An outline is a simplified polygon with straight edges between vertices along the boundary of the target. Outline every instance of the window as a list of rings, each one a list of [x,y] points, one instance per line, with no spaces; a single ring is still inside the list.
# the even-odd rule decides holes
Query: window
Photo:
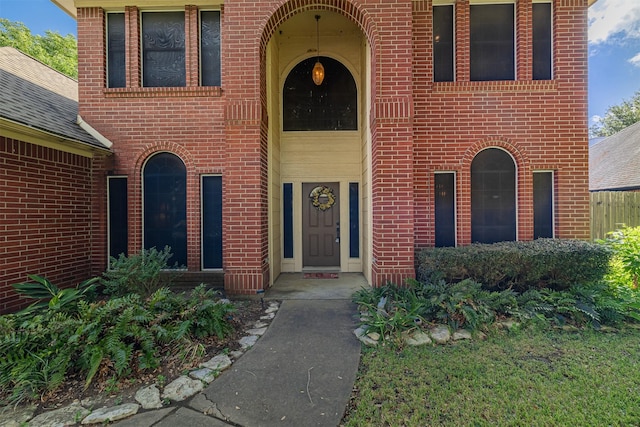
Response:
[[[223,258],[222,217],[223,213],[222,208],[222,176],[202,176],[202,269],[221,269],[223,266]]]
[[[454,5],[433,6],[433,59],[434,81],[438,82],[443,81],[454,81]]]
[[[480,4],[470,6],[470,80],[478,81],[515,80],[515,27],[514,4]]]
[[[534,238],[550,238],[554,237],[553,192],[553,182],[554,176],[552,171],[545,172],[535,172],[533,175],[533,192],[534,214]]]
[[[108,177],[108,248],[108,253],[110,257],[118,258],[120,254],[128,255],[128,220],[127,177]]]
[[[491,243],[502,241],[516,240],[516,184],[515,165],[513,160],[509,154],[499,148],[490,148],[482,151],[476,155],[471,166],[471,186],[472,242]]]
[[[311,77],[311,72],[316,61],[316,56],[305,60],[296,65],[286,78],[283,91],[283,131],[315,131],[338,130],[357,130],[357,90],[355,81],[347,68],[336,60],[326,57],[319,57],[325,69],[325,78],[321,86],[316,86]]]
[[[221,86],[221,72],[220,51],[221,47],[220,40],[220,12],[216,11],[203,11],[201,14],[200,42],[201,46],[200,58],[201,64],[201,86]]]
[[[293,250],[294,240],[294,229],[293,222],[294,224],[293,203],[293,183],[283,183],[283,246],[284,258],[293,258],[294,256]]]
[[[552,48],[551,3],[535,3],[532,5],[533,17],[533,80],[550,80],[552,77]]]
[[[437,173],[435,176],[435,247],[444,247],[455,246],[456,242],[455,190],[455,173]]]
[[[186,86],[185,43],[185,23],[184,12],[143,12],[142,17],[142,45],[143,67],[143,87],[179,87]]]
[[[125,24],[124,13],[107,13],[107,87],[112,88],[126,87],[126,73],[125,50]]]
[[[154,248],[161,250],[166,246],[170,246],[173,256],[169,261],[185,267],[187,263],[186,208],[186,168],[182,160],[172,153],[159,153],[150,158],[145,165],[143,173],[144,211],[144,245],[146,249]]]
[[[359,258],[360,254],[359,248],[360,240],[359,218],[360,214],[359,203],[359,185],[356,181],[349,183],[349,250],[351,258]]]

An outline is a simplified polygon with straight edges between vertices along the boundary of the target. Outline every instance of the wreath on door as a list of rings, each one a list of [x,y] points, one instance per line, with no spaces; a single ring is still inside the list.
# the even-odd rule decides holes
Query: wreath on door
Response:
[[[312,202],[312,205],[317,209],[321,211],[325,211],[329,209],[334,205],[335,201],[335,196],[332,189],[326,186],[319,186],[314,188],[311,192],[309,196]]]

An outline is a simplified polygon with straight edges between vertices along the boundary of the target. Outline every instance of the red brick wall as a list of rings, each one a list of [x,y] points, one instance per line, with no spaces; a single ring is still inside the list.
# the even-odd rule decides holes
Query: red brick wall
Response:
[[[126,7],[128,88],[105,90],[104,12],[98,8],[78,9],[80,114],[93,126],[114,142],[115,161],[111,173],[129,176],[129,252],[138,251],[142,245],[141,170],[147,158],[160,150],[170,151],[181,157],[188,169],[188,269],[199,270],[200,234],[199,175],[214,173],[223,174],[224,208],[224,263],[226,288],[232,292],[250,294],[268,285],[267,158],[267,134],[265,64],[266,46],[278,25],[302,10],[329,10],[348,16],[365,34],[371,48],[371,100],[373,236],[372,279],[374,286],[390,281],[400,283],[414,273],[414,249],[433,245],[433,173],[444,170],[457,172],[458,243],[470,244],[470,162],[480,149],[495,145],[510,151],[518,166],[518,239],[532,238],[532,172],[537,169],[556,170],[556,236],[588,238],[586,87],[586,0],[554,0],[554,81],[531,82],[531,8],[529,0],[517,0],[517,82],[469,82],[468,0],[456,1],[456,83],[433,83],[431,65],[431,1],[347,0],[232,0],[224,2],[222,31],[222,89],[197,87],[197,9],[187,6],[187,88],[142,88],[140,82],[139,28],[137,7]],[[98,228],[104,230],[104,217]]]
[[[75,285],[91,276],[91,263],[90,254],[93,247],[91,227],[92,204],[91,159],[16,140],[0,137],[0,313],[14,311],[33,301],[18,298],[10,285],[28,280],[28,274],[42,275],[60,287]]]
[[[414,2],[414,89],[414,144],[416,247],[426,247],[434,245],[433,182],[436,171],[453,171],[457,173],[457,218],[458,244],[471,244],[470,164],[475,155],[484,148],[494,146],[503,148],[515,158],[517,173],[518,239],[524,240],[533,238],[533,170],[554,170],[556,179],[556,237],[589,239],[588,173],[586,29],[587,1],[557,0],[553,3],[554,17],[554,79],[550,81],[531,81],[531,2],[517,1],[517,80],[509,82],[469,82],[468,27],[468,0],[456,1],[457,54],[456,59],[457,82],[434,83],[431,66],[431,1]]]

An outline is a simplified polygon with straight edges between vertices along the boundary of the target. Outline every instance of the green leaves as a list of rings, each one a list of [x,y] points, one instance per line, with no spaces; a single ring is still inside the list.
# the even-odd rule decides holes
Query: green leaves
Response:
[[[189,293],[176,294],[165,288],[158,289],[146,300],[136,293],[93,303],[86,299],[86,294],[95,284],[95,279],[83,283],[76,288],[62,290],[46,279],[38,276],[31,276],[32,282],[16,285],[21,293],[41,300],[28,309],[13,315],[0,316],[0,395],[7,395],[10,402],[36,398],[43,393],[55,391],[70,374],[83,374],[87,388],[98,374],[117,379],[127,375],[133,370],[155,369],[159,364],[162,353],[169,350],[191,355],[197,347],[196,338],[214,335],[222,338],[234,330],[229,320],[234,307],[231,303],[219,301],[218,293],[201,285]]]
[[[45,36],[35,35],[21,22],[13,22],[7,19],[0,18],[0,46],[11,46],[70,77],[76,79],[78,78],[77,64],[78,60],[77,55],[77,42],[74,36],[70,34],[63,36],[56,32],[46,31]]]

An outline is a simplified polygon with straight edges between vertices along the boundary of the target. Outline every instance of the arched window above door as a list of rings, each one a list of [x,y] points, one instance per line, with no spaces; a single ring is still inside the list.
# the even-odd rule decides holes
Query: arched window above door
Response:
[[[286,78],[283,90],[283,131],[316,131],[357,130],[358,122],[357,109],[357,88],[353,76],[345,66],[332,58],[320,57],[320,61],[325,69],[325,77],[322,85],[316,86],[312,79],[311,72],[317,59],[315,56],[304,60],[295,66]]]

